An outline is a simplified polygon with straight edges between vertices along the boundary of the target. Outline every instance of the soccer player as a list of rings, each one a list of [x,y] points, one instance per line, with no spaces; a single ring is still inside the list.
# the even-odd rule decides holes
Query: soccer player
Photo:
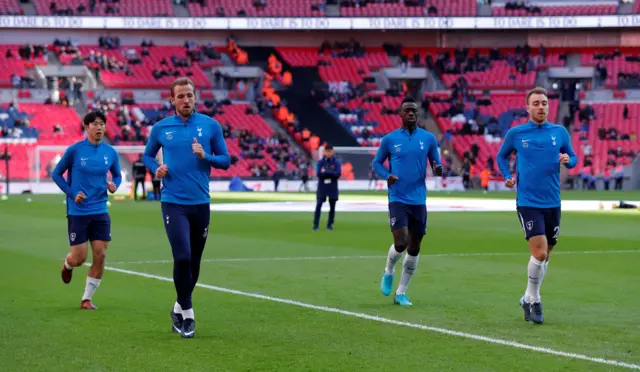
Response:
[[[227,170],[230,166],[230,158],[220,124],[215,120],[207,116],[196,112],[196,96],[195,85],[190,79],[183,77],[175,80],[170,87],[170,100],[177,113],[160,121],[153,126],[144,154],[143,160],[148,169],[162,180],[161,205],[164,226],[172,251],[174,262],[173,277],[177,295],[177,300],[170,312],[172,323],[172,331],[184,338],[194,337],[195,331],[194,311],[192,305],[192,293],[199,277],[201,261],[209,230],[210,214],[210,205],[209,182],[211,167]],[[160,165],[156,162],[155,156],[162,147],[164,164]]]
[[[336,203],[339,197],[338,182],[341,175],[342,167],[340,161],[336,158],[333,150],[333,146],[327,145],[324,150],[324,156],[316,163],[316,173],[318,177],[318,184],[316,192],[317,202],[314,215],[313,230],[317,232],[321,213],[321,209],[324,202],[329,199],[330,208],[327,226],[327,230],[333,230],[333,226],[335,217],[335,209]]]
[[[108,192],[114,193],[122,182],[119,157],[114,148],[103,142],[103,138],[106,128],[106,116],[100,112],[90,112],[82,119],[87,138],[68,147],[54,169],[52,177],[57,186],[66,194],[68,229],[68,235],[71,251],[66,257],[61,272],[62,281],[67,284],[71,281],[73,268],[81,265],[86,261],[89,241],[91,244],[93,260],[86,279],[86,286],[81,302],[81,309],[98,309],[92,302],[92,296],[100,284],[104,272],[105,256],[111,237],[111,223],[107,208]],[[107,180],[108,171],[112,176],[112,181]],[[67,171],[67,178],[62,177]]]
[[[414,99],[408,96],[403,99],[400,109],[402,127],[384,136],[374,159],[374,167],[379,176],[388,181],[389,221],[394,241],[388,252],[387,262],[382,279],[381,286],[382,295],[388,296],[391,292],[394,278],[394,268],[406,249],[407,254],[404,259],[402,275],[394,299],[394,303],[403,306],[412,306],[410,300],[406,293],[411,279],[417,268],[422,239],[426,233],[427,220],[426,195],[427,157],[431,163],[434,174],[442,177],[442,169],[436,137],[424,129],[417,127],[418,117],[418,105]],[[383,164],[389,159],[389,171]]]
[[[544,322],[540,294],[540,287],[545,276],[551,251],[557,243],[560,232],[561,205],[559,173],[561,164],[570,169],[576,165],[577,158],[572,147],[570,136],[566,129],[562,126],[549,123],[547,119],[549,110],[547,92],[542,88],[536,88],[528,92],[526,99],[526,108],[530,117],[530,122],[509,129],[497,156],[498,166],[505,180],[505,185],[510,188],[517,186],[516,202],[518,218],[529,246],[531,255],[528,265],[528,283],[525,294],[520,301],[524,314],[525,320],[540,324]],[[514,151],[517,155],[515,179],[509,169],[509,157]]]

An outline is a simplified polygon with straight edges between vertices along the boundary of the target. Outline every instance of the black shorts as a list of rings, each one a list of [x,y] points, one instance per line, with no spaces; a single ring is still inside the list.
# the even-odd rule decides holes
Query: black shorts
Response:
[[[413,233],[422,235],[426,234],[427,220],[427,214],[426,205],[411,205],[398,202],[389,202],[389,221],[392,232],[403,227],[407,227]]]
[[[525,233],[525,238],[527,241],[534,236],[545,235],[549,245],[556,245],[559,237],[560,231],[561,211],[561,207],[551,208],[517,207],[517,211],[519,220]]]
[[[108,212],[102,214],[88,215],[68,215],[68,237],[70,246],[79,245],[91,241],[99,240],[100,241],[111,241],[111,230],[110,232],[111,222]]]

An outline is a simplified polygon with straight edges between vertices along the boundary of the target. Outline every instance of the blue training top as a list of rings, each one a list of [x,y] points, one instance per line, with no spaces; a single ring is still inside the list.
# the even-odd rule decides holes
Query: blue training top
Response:
[[[396,130],[384,136],[376,154],[373,165],[376,172],[380,177],[387,179],[392,174],[399,178],[389,189],[389,202],[399,202],[411,205],[425,205],[427,191],[426,187],[427,165],[436,162],[437,165],[441,165],[437,142],[433,134],[421,128],[417,127],[412,134],[402,128]],[[384,162],[389,158],[390,170],[385,169]],[[429,163],[426,162],[429,157]]]
[[[165,118],[154,125],[144,152],[143,161],[146,167],[155,174],[159,166],[155,158],[161,147],[163,151],[163,162],[168,166],[168,172],[163,179],[163,187],[160,201],[178,204],[191,205],[210,203],[209,183],[211,167],[227,170],[230,166],[230,158],[220,125],[217,121],[205,115],[198,113],[193,113],[186,122],[178,115]],[[194,138],[202,145],[206,157],[201,161],[192,150]]]
[[[562,126],[546,122],[542,125],[530,122],[510,128],[497,155],[498,166],[505,180],[513,177],[509,169],[509,157],[514,150],[517,154],[516,171],[516,188],[517,192],[516,201],[518,207],[554,208],[561,206],[560,187],[560,167],[559,154],[564,153],[569,154],[570,160],[565,166],[570,169],[576,166],[577,157],[572,147],[570,136],[566,129]]]
[[[122,179],[118,153],[115,149],[106,143],[94,144],[85,139],[68,147],[53,171],[52,178],[55,183],[67,195],[67,215],[90,215],[107,213],[107,204],[108,199],[107,188],[107,172],[112,173],[112,180],[118,188]],[[82,203],[75,203],[75,196],[82,191],[86,197]],[[62,175],[68,170],[66,181]]]

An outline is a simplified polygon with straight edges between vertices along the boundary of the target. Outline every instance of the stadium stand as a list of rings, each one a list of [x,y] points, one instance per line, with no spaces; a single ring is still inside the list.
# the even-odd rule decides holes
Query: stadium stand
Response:
[[[0,15],[11,15],[22,14],[22,11],[18,2],[18,0],[0,0]]]
[[[430,0],[426,6],[420,6],[418,1],[404,1],[404,3],[394,2],[375,3],[371,2],[356,6],[356,1],[341,1],[341,16],[354,17],[377,17],[381,16],[392,17],[412,17],[435,16],[477,16],[477,0]]]
[[[19,180],[27,180],[33,177],[35,169],[31,169],[33,152],[36,145],[68,145],[82,138],[81,119],[75,110],[61,105],[55,105],[31,103],[20,103],[16,104],[3,104],[0,110],[0,125],[2,129],[0,137],[8,142],[9,152],[13,155],[9,170],[12,178]],[[41,177],[47,177],[53,168],[48,165],[57,154],[50,152],[41,153]],[[3,163],[0,167],[0,173],[7,174]]]
[[[325,13],[318,1],[308,0],[270,0],[267,2],[259,2],[252,0],[221,0],[211,4],[203,5],[205,1],[188,1],[188,9],[191,16],[199,17],[212,16],[227,16],[270,17],[318,17],[325,16]]]
[[[184,46],[153,46],[149,47],[135,46],[121,46],[117,43],[111,47],[101,43],[101,45],[72,47],[57,47],[56,51],[63,63],[69,64],[78,59],[84,60],[85,65],[98,73],[105,87],[110,88],[166,89],[177,76],[189,76],[200,89],[213,88],[212,84],[205,74],[202,68],[221,65],[219,58],[209,58],[220,56],[214,47],[205,47],[201,49],[195,45],[188,48]]]
[[[38,14],[43,15],[69,15],[100,16],[139,16],[143,17],[166,16],[175,16],[174,10],[170,0],[143,0],[110,2],[98,1],[95,2],[95,8],[91,9],[90,6],[91,2],[80,0],[58,0],[54,1],[48,0],[33,0]]]
[[[30,79],[26,70],[32,68],[36,65],[46,65],[47,61],[45,57],[47,51],[44,46],[38,45],[28,45],[6,44],[0,46],[0,65],[2,69],[0,72],[0,88],[7,88],[11,87],[16,88],[28,88]]]
[[[520,17],[533,16],[581,16],[604,15],[612,15],[617,13],[618,4],[601,4],[577,5],[543,5],[539,4],[533,5],[526,5],[523,3],[509,2],[505,5],[494,5],[492,11],[493,16],[516,16]]]

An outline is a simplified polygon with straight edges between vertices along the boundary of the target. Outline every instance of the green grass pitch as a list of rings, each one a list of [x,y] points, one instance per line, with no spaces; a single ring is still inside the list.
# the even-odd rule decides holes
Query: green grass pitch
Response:
[[[193,297],[197,326],[196,338],[184,341],[170,331],[169,311],[175,299],[172,275],[171,254],[162,223],[159,202],[114,202],[111,207],[113,241],[107,254],[107,265],[122,271],[107,271],[94,299],[99,311],[79,310],[87,267],[76,268],[71,285],[61,283],[59,270],[67,250],[65,209],[60,196],[32,196],[32,203],[26,203],[23,196],[13,196],[7,201],[0,201],[0,269],[2,273],[0,311],[0,371],[156,371],[178,368],[191,371],[570,371],[602,371],[640,369],[640,211],[624,212],[563,213],[560,242],[552,257],[542,290],[546,322],[542,327],[525,322],[518,301],[525,289],[528,249],[515,213],[429,213],[429,228],[417,271],[408,292],[415,306],[402,309],[380,294],[380,279],[391,240],[386,213],[337,213],[336,230],[311,232],[312,213],[261,213],[213,212],[200,280]],[[638,193],[609,195],[612,200],[640,200]],[[579,193],[566,198],[595,198],[588,193]],[[213,199],[217,204],[231,197],[224,195]]]

